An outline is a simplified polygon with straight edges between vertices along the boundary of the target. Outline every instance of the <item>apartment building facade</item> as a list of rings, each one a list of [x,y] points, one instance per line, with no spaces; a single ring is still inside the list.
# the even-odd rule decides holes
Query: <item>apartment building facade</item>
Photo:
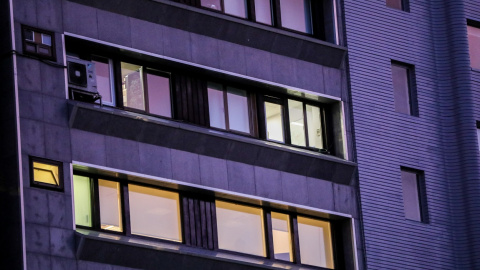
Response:
[[[1,197],[3,208],[1,226],[7,234],[2,235],[2,263],[9,269],[363,269],[363,250],[357,193],[356,166],[353,145],[342,5],[336,1],[247,1],[243,4],[224,1],[195,1],[139,0],[109,1],[69,0],[29,1],[2,1],[2,75],[4,79],[2,105]]]

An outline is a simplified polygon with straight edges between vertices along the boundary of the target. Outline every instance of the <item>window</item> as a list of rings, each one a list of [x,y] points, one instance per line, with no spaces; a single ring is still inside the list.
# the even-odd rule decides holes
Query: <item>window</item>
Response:
[[[469,43],[469,47],[470,63],[471,67],[476,69],[480,69],[480,28],[469,25],[467,25],[468,39]]]
[[[211,127],[250,134],[250,117],[248,96],[246,91],[214,83],[208,82],[208,100],[210,124]]]
[[[101,228],[106,230],[119,231],[119,232],[123,231],[122,223],[120,186],[118,182],[111,181],[99,179],[98,182],[99,202],[100,208],[100,216]]]
[[[217,10],[227,14],[243,18],[247,18],[246,5],[246,1],[244,0],[201,0],[201,6],[204,7],[211,9]]]
[[[298,217],[298,227],[299,241],[301,256],[301,262],[305,264],[333,269],[333,256],[330,227],[330,223],[324,221],[302,217]]]
[[[477,144],[480,152],[480,122],[477,122],[477,130],[476,128],[477,136]]]
[[[271,212],[272,233],[274,257],[280,260],[293,262],[294,258],[293,259],[292,238],[290,217],[289,215],[275,212]]]
[[[280,6],[280,19],[282,27],[301,32],[311,34],[312,32],[312,26],[311,13],[310,0],[279,0]]]
[[[406,168],[402,168],[401,173],[404,207],[405,213],[405,217],[408,219],[417,221],[426,222],[427,217],[426,210],[426,205],[424,189],[423,176],[422,172]]]
[[[38,29],[23,25],[22,26],[23,50],[24,54],[30,55],[54,61],[56,60],[55,51],[55,46],[54,33],[52,32]]]
[[[95,64],[95,73],[96,77],[97,89],[102,98],[102,103],[105,104],[115,106],[115,96],[112,70],[113,72],[113,64],[112,60],[100,57],[93,57],[91,62]]]
[[[386,0],[386,3],[387,7],[388,7],[400,10],[407,11],[408,11],[408,0]]]
[[[63,171],[61,162],[41,158],[31,157],[30,158],[31,178],[31,182],[32,186],[40,187],[50,189],[63,190]]]
[[[128,108],[136,110],[145,111],[149,113],[166,117],[171,117],[170,82],[168,75],[156,70],[151,69],[138,65],[122,62],[121,63],[122,91],[123,105]]]
[[[412,66],[392,61],[391,65],[392,75],[392,79],[394,94],[395,111],[402,113],[411,115],[418,116],[416,104],[416,93],[414,79],[414,69]]]

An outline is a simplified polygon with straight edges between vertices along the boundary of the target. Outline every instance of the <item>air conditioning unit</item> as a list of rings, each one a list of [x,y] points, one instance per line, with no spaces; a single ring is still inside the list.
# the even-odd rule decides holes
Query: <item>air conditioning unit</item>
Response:
[[[95,64],[91,62],[72,57],[67,57],[67,68],[69,88],[73,90],[79,90],[85,92],[85,94],[98,95],[96,77],[95,68]]]

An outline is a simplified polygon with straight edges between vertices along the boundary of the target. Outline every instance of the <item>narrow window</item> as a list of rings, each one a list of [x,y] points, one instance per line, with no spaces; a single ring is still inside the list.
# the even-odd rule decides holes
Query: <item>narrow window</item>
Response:
[[[480,122],[477,122],[477,130],[476,128],[477,136],[477,144],[480,152]]]
[[[297,219],[298,223],[298,235],[299,239],[301,263],[321,267],[333,269],[334,268],[332,243],[331,234],[330,223],[328,222],[299,216]]]
[[[157,115],[172,118],[171,109],[170,86],[170,79],[159,72],[153,70],[147,69],[146,75],[148,95],[148,103],[149,113]]]
[[[177,193],[152,188],[129,184],[128,186],[129,192],[130,215],[131,233],[137,235],[152,237],[180,242],[182,241],[182,234],[180,216],[180,211],[179,194]]]
[[[386,0],[386,6],[392,8],[404,11],[408,11],[408,1],[406,0]]]
[[[288,99],[288,106],[290,126],[291,142],[292,144],[300,146],[306,146],[305,129],[304,112],[303,107],[303,103],[298,101]]]
[[[120,184],[117,182],[98,179],[98,184],[99,197],[100,211],[100,216],[101,228],[107,230],[121,232],[123,231],[122,224],[122,209],[121,205]]]
[[[272,19],[271,4],[270,0],[254,0],[255,16],[255,21],[261,23],[269,25],[272,25]]]
[[[425,221],[425,207],[421,207],[426,205],[422,199],[422,195],[421,188],[423,185],[422,172],[416,171],[410,169],[402,168],[401,171],[401,178],[402,182],[403,196],[405,216],[408,219],[418,221]]]
[[[417,115],[416,108],[416,96],[414,86],[414,74],[413,67],[411,66],[395,62],[392,62],[391,66],[394,95],[395,111],[406,114]]]
[[[246,0],[201,0],[201,6],[204,7],[211,9],[217,10],[227,14],[242,18],[247,18]]]
[[[97,57],[93,57],[92,61],[95,65],[95,73],[96,77],[97,89],[98,93],[102,96],[102,103],[105,104],[115,106],[115,101],[112,80],[112,65],[111,60],[105,58]]]
[[[73,178],[74,192],[75,214],[75,224],[81,226],[92,227],[92,202],[91,191],[92,189],[91,184],[91,180],[89,177],[74,175]]]
[[[32,186],[47,188],[48,189],[63,190],[63,176],[62,163],[57,161],[50,160],[32,157],[30,157],[31,179]]]
[[[244,253],[266,257],[263,217],[263,210],[260,208],[252,207],[219,201],[216,201],[216,210],[218,237],[218,245],[219,249],[234,251]]]
[[[475,27],[468,25],[467,27],[469,46],[470,63],[471,67],[476,69],[480,69],[480,28]]]
[[[130,108],[141,110],[145,110],[145,94],[143,80],[143,68],[140,66],[132,64],[122,62],[121,65],[122,87],[123,103],[124,106]]]
[[[280,5],[281,23],[282,27],[301,32],[312,34],[312,22],[311,13],[310,0],[279,0]]]
[[[272,211],[271,216],[272,228],[274,257],[275,259],[293,262],[293,257],[291,236],[290,225],[290,219],[289,215],[273,212]]]
[[[322,125],[322,112],[320,107],[312,105],[306,104],[306,112],[308,132],[308,146],[313,148],[322,149],[324,148],[324,142],[323,144],[324,139]]]
[[[285,142],[284,135],[283,112],[283,106],[275,101],[274,102],[265,101],[264,105],[265,109],[266,135],[267,140],[269,140],[281,142]]]

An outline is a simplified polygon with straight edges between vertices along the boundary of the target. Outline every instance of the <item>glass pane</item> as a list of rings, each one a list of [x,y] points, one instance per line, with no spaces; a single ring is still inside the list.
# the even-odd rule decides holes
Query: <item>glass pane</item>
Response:
[[[333,256],[331,238],[330,222],[328,222],[302,217],[298,217],[298,229],[301,263],[316,266],[333,269]]]
[[[143,77],[143,70],[141,66],[131,64],[122,62],[121,64],[122,84],[122,91],[124,106],[127,107],[141,110],[145,110],[144,94]]]
[[[221,5],[221,4],[220,0],[201,0],[201,6],[217,10],[222,10]]]
[[[386,3],[387,7],[395,8],[396,9],[403,10],[402,3],[403,0],[386,0]]]
[[[92,215],[91,192],[91,182],[89,177],[73,175],[74,195],[75,221],[76,225],[91,227],[92,225]]]
[[[405,217],[412,220],[421,221],[421,215],[419,198],[418,185],[418,181],[417,174],[413,172],[405,171],[402,170],[401,173],[403,193],[404,208],[405,212]]]
[[[266,256],[265,251],[263,216],[263,210],[260,208],[244,206],[220,201],[216,201],[216,210],[218,237],[218,243],[219,249],[229,250],[244,253],[260,256]]]
[[[479,150],[480,152],[480,130],[478,127],[477,129],[477,141]]]
[[[293,262],[293,255],[291,245],[290,221],[288,215],[272,212],[271,214],[272,224],[272,228],[274,251],[274,255],[275,259]]]
[[[115,231],[122,232],[122,220],[120,192],[120,186],[118,182],[109,181],[105,180],[98,180],[99,195],[100,213],[100,220],[102,229]]]
[[[306,33],[311,33],[311,23],[310,8],[310,4],[309,0],[279,0],[280,2],[281,21],[282,27]]]
[[[132,234],[140,235],[170,240],[180,242],[182,241],[181,230],[179,197],[177,193],[146,187],[128,184],[129,192],[130,216]]]
[[[254,4],[255,6],[255,18],[257,22],[266,24],[270,25],[272,24],[271,13],[271,5],[270,0],[255,0]]]
[[[213,127],[224,129],[226,128],[225,121],[224,93],[223,93],[221,85],[213,83],[208,83],[208,104],[209,108],[210,126]]]
[[[100,94],[102,97],[102,102],[104,103],[108,103],[113,105],[112,90],[110,71],[110,66],[107,59],[102,60],[98,59],[92,61],[95,65],[96,78],[97,84],[97,89]]]
[[[246,9],[246,1],[244,0],[224,0],[224,11],[225,13],[243,18],[247,18]]]
[[[303,103],[298,101],[288,99],[288,103],[289,119],[290,123],[291,143],[295,145],[306,146],[305,133],[304,120]]]
[[[229,129],[239,131],[241,132],[250,133],[249,122],[249,117],[248,104],[247,93],[246,91],[228,87],[227,90],[228,114],[229,122]]]
[[[323,148],[323,136],[321,122],[321,111],[319,107],[308,105],[306,105],[307,122],[308,130],[308,134],[309,146],[321,149]]]
[[[171,117],[171,111],[170,88],[170,82],[169,78],[147,73],[147,82],[149,111],[150,113],[167,117]]]
[[[468,37],[469,45],[470,63],[472,68],[480,69],[480,28],[473,27],[471,26],[467,26]]]
[[[278,104],[267,102],[265,102],[265,113],[266,117],[267,135],[267,139],[282,142],[284,142],[283,127],[283,123],[282,106]]]
[[[53,45],[52,44],[52,37],[49,35],[45,34],[41,34],[42,44],[49,46]]]
[[[53,185],[58,186],[60,185],[59,178],[59,169],[58,165],[51,165],[43,163],[35,162],[33,162],[33,165],[34,181]]]
[[[410,114],[409,88],[408,75],[408,69],[405,67],[392,64],[392,71],[393,85],[394,93],[395,111],[403,113]]]

